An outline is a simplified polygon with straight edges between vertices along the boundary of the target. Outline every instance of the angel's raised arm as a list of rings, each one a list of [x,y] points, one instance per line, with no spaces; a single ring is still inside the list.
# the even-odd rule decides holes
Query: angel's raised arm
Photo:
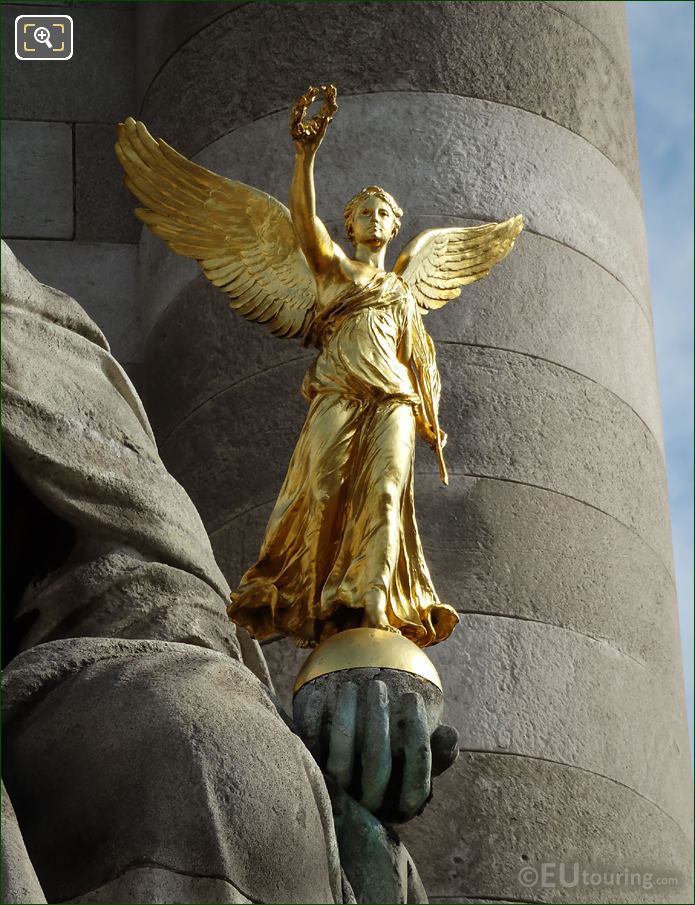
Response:
[[[337,106],[335,102],[335,87],[322,85],[320,91],[312,87],[295,103],[291,116],[290,130],[296,149],[295,165],[290,191],[290,212],[299,243],[311,269],[317,277],[328,273],[333,269],[342,250],[334,244],[324,224],[317,215],[313,168],[315,156]],[[324,105],[322,111],[308,123],[303,123],[303,117],[311,103],[318,97],[320,92],[324,94]]]

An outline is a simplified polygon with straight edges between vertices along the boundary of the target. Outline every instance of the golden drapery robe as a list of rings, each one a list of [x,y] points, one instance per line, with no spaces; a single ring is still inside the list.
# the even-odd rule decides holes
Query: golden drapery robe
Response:
[[[389,624],[422,647],[446,639],[459,620],[453,608],[439,601],[422,551],[414,511],[413,479],[416,410],[437,410],[440,388],[433,347],[414,299],[404,282],[393,273],[378,273],[364,288],[352,284],[316,314],[311,334],[321,351],[306,376],[301,390],[311,405],[264,536],[258,561],[244,575],[229,607],[229,614],[259,640],[280,633],[292,636],[299,645],[313,645],[340,630],[369,623],[364,613],[368,600],[385,600]]]

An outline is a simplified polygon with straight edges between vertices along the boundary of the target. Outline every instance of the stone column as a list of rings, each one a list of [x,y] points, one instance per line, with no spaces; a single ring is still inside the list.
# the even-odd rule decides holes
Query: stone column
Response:
[[[404,833],[432,900],[651,901],[655,892],[639,887],[563,887],[534,885],[532,871],[539,863],[574,864],[675,874],[687,868],[690,830],[689,768],[662,443],[624,10],[621,3],[418,3],[143,4],[138,7],[140,115],[152,132],[209,168],[262,188],[286,202],[293,158],[287,131],[288,105],[310,83],[335,82],[341,107],[316,162],[319,212],[337,237],[342,233],[342,205],[362,184],[379,183],[393,193],[405,210],[402,239],[430,226],[477,223],[523,213],[528,226],[506,263],[425,322],[439,349],[451,485],[441,488],[434,457],[419,450],[416,504],[426,552],[440,595],[462,613],[456,636],[432,652],[445,682],[449,720],[461,730],[461,758],[435,786],[434,802]],[[253,560],[306,410],[298,389],[312,353],[236,317],[196,269],[145,233],[140,244],[141,288],[148,334],[145,356],[148,402],[164,460],[197,503],[230,584]],[[282,683],[297,667],[291,647],[265,645]],[[684,887],[671,888],[663,900],[683,901]]]

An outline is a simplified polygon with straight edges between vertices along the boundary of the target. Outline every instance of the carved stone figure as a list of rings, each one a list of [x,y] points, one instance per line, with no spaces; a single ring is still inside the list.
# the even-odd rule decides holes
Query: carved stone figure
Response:
[[[426,901],[406,848],[373,815],[384,796],[383,771],[363,776],[363,804],[345,794],[354,754],[335,731],[326,751],[332,771],[329,789],[313,757],[276,701],[259,646],[226,616],[229,587],[217,567],[202,523],[188,496],[161,464],[145,412],[126,374],[111,355],[104,335],[72,298],[35,280],[2,242],[4,515],[11,526],[6,560],[18,581],[3,602],[9,663],[3,677],[3,901],[7,903],[65,902],[293,902]],[[419,812],[430,794],[431,776],[454,761],[457,738],[432,736],[416,696],[387,702],[379,681],[369,682],[351,700],[374,726],[367,742],[376,766],[390,765],[392,743],[387,721],[410,737],[404,759],[412,765],[395,794],[405,817]],[[335,696],[328,677],[325,699]]]
[[[189,498],[161,464],[144,410],[127,376],[110,354],[103,334],[72,298],[37,281],[2,243],[3,382],[6,515],[13,527],[7,559],[13,571],[28,575],[25,591],[2,605],[19,619],[18,642],[3,676],[3,777],[10,799],[3,802],[4,902],[36,902],[39,881],[48,901],[140,902],[352,901],[352,892],[342,876],[328,793],[317,765],[275,704],[262,655],[254,643],[226,617],[227,584],[216,565],[202,523]]]

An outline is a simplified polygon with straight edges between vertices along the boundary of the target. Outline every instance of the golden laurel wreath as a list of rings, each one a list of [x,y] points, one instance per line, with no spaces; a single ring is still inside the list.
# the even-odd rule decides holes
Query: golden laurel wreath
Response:
[[[299,98],[293,108],[290,123],[290,133],[293,139],[297,140],[314,137],[319,133],[325,122],[331,120],[338,108],[337,101],[337,88],[330,84],[318,87],[310,86],[306,93]],[[305,123],[304,119],[309,107],[321,96],[323,96],[323,102],[320,112]]]

